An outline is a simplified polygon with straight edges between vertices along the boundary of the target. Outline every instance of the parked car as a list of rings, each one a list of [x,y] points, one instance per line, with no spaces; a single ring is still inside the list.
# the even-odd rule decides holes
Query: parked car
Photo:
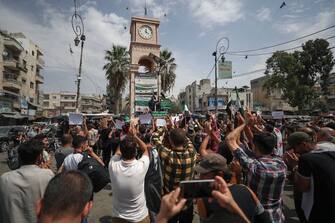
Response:
[[[23,126],[0,126],[0,152],[3,152],[8,150],[9,148],[14,146],[15,139],[18,133],[21,132],[25,132],[26,130],[27,129]]]

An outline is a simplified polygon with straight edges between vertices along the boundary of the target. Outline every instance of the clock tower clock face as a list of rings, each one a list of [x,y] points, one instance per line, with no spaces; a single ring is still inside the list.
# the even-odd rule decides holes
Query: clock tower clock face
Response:
[[[147,25],[144,25],[140,27],[138,33],[139,31],[139,35],[144,39],[148,39],[152,38],[152,34],[153,34],[151,27]]]

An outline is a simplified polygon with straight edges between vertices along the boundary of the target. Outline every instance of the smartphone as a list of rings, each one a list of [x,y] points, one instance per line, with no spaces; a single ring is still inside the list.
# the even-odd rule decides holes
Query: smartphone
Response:
[[[181,193],[181,197],[185,198],[186,199],[203,198],[208,197],[212,197],[212,192],[214,188],[214,184],[215,180],[213,179],[209,179],[211,180],[201,180],[181,181],[180,183]]]

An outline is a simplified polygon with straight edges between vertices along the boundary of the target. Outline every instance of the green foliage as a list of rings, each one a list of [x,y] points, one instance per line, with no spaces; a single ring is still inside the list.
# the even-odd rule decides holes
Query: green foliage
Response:
[[[169,114],[177,114],[182,113],[182,111],[181,107],[178,103],[174,102],[172,102],[172,105],[170,111],[169,109]]]
[[[331,51],[329,48],[329,43],[323,39],[316,39],[315,41],[311,40],[302,45],[302,51],[296,51],[293,53],[289,53],[281,51],[277,51],[266,61],[267,65],[265,73],[268,77],[263,86],[268,92],[269,94],[276,90],[281,90],[283,99],[287,99],[289,104],[294,107],[298,107],[300,111],[307,108],[311,108],[316,99],[318,98],[320,93],[315,90],[316,83],[320,83],[321,87],[321,94],[326,95],[330,92],[328,91],[329,84],[328,79],[335,62]]]
[[[177,66],[175,62],[175,58],[172,57],[172,52],[168,51],[168,49],[164,49],[164,50],[160,52],[160,58],[161,58],[163,62],[160,64],[162,64],[159,70],[159,71],[161,75],[161,86],[162,92],[166,92],[171,90],[173,87],[175,83],[176,76],[175,71]]]
[[[125,47],[113,45],[112,50],[106,50],[105,55],[105,59],[106,63],[103,67],[103,70],[106,72],[105,75],[108,82],[107,93],[111,99],[113,107],[114,113],[118,114],[121,108],[122,93],[124,92],[128,80],[129,72],[129,66],[130,62],[129,55]]]

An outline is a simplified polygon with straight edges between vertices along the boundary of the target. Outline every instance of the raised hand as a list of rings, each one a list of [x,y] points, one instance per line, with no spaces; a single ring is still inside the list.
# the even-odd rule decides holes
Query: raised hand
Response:
[[[177,200],[179,199],[180,192],[180,188],[177,188],[177,189],[171,192],[163,197],[161,203],[160,211],[157,217],[157,223],[163,223],[168,222],[169,218],[170,219],[177,214],[182,210],[186,202],[186,199]]]

